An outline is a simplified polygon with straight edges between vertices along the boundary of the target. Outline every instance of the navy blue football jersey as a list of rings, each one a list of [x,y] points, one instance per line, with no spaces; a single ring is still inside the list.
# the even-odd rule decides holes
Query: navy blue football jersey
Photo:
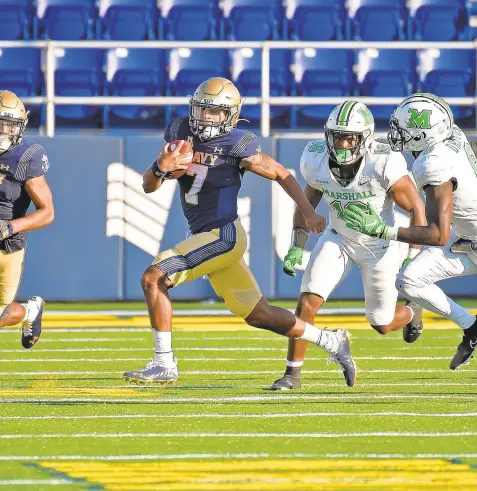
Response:
[[[43,175],[47,172],[49,165],[47,154],[41,145],[24,139],[20,144],[0,155],[0,219],[7,220],[11,220],[25,216],[31,203],[31,199],[24,187],[25,183],[30,179]],[[26,233],[17,233],[4,241],[0,242],[0,248],[12,253],[25,247],[26,239]]]
[[[182,208],[189,225],[191,233],[205,232],[225,225],[232,222],[238,218],[237,207],[238,194],[240,190],[244,169],[240,167],[241,160],[261,152],[258,138],[252,132],[234,129],[226,135],[203,142],[191,133],[187,117],[180,117],[174,119],[166,129],[164,137],[166,142],[191,139],[194,153],[193,162],[186,173],[179,180]]]

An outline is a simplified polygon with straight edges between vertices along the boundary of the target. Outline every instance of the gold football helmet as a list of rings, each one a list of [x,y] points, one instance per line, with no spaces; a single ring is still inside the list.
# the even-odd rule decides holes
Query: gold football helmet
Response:
[[[232,82],[225,78],[215,77],[206,81],[199,85],[189,103],[189,125],[192,132],[195,135],[202,141],[204,141],[221,136],[231,131],[237,124],[243,102],[238,90]]]
[[[7,90],[0,91],[0,154],[5,152],[20,143],[26,126],[28,122],[28,114],[25,109],[23,102],[12,92]]]

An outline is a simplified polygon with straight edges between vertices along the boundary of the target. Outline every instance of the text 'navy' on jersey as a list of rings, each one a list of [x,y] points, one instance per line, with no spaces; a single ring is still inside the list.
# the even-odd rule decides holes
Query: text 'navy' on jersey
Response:
[[[11,220],[25,216],[31,203],[31,199],[24,187],[25,183],[30,179],[43,175],[47,172],[49,165],[47,154],[42,146],[36,143],[24,140],[20,144],[7,151],[0,155],[0,219],[5,220]],[[7,239],[0,242],[0,249],[10,252],[14,252],[23,249],[26,242],[26,234],[22,232],[13,235]]]
[[[238,218],[237,205],[238,196],[244,171],[240,166],[241,160],[261,152],[259,141],[253,133],[244,130],[234,129],[226,135],[203,142],[193,135],[189,127],[188,118],[180,117],[174,119],[166,129],[164,138],[167,142],[191,139],[194,153],[193,162],[185,175],[178,179],[180,187],[182,208],[192,233],[206,232],[232,222]]]

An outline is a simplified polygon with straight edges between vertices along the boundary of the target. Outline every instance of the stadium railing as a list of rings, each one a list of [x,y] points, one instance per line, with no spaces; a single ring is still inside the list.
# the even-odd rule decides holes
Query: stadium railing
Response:
[[[270,105],[337,105],[343,101],[343,96],[335,97],[296,97],[286,96],[270,97],[269,58],[271,49],[295,49],[304,48],[327,49],[363,49],[367,48],[386,49],[468,49],[477,50],[477,40],[466,42],[433,42],[403,41],[391,43],[386,42],[334,41],[319,42],[285,41],[248,42],[226,41],[181,42],[177,41],[133,41],[129,42],[111,41],[0,41],[0,48],[39,48],[46,51],[46,66],[44,67],[46,92],[45,96],[22,98],[26,104],[46,104],[46,135],[52,137],[55,133],[55,105],[139,105],[146,106],[187,105],[190,98],[160,96],[154,97],[108,96],[86,97],[68,97],[56,96],[54,75],[55,65],[55,48],[92,48],[101,49],[132,48],[151,49],[196,48],[218,49],[249,48],[262,50],[262,62],[261,97],[246,97],[245,104],[261,104],[261,134],[265,137],[270,136]],[[402,97],[366,97],[361,96],[352,98],[369,105],[397,105],[402,101]],[[477,97],[450,97],[445,100],[452,105],[473,105],[477,107]]]

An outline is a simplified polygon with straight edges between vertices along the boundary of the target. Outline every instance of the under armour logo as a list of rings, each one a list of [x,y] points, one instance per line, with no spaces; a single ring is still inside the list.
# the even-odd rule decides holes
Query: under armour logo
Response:
[[[29,342],[30,345],[34,345],[37,341],[40,338],[37,336],[33,336],[31,340]]]
[[[470,348],[474,350],[475,349],[477,348],[477,340],[473,341],[470,341]]]
[[[220,148],[216,146],[214,146],[214,153],[218,153],[220,156],[223,152],[223,148]]]
[[[0,170],[8,171],[9,169],[9,165],[1,164],[0,166]]]

